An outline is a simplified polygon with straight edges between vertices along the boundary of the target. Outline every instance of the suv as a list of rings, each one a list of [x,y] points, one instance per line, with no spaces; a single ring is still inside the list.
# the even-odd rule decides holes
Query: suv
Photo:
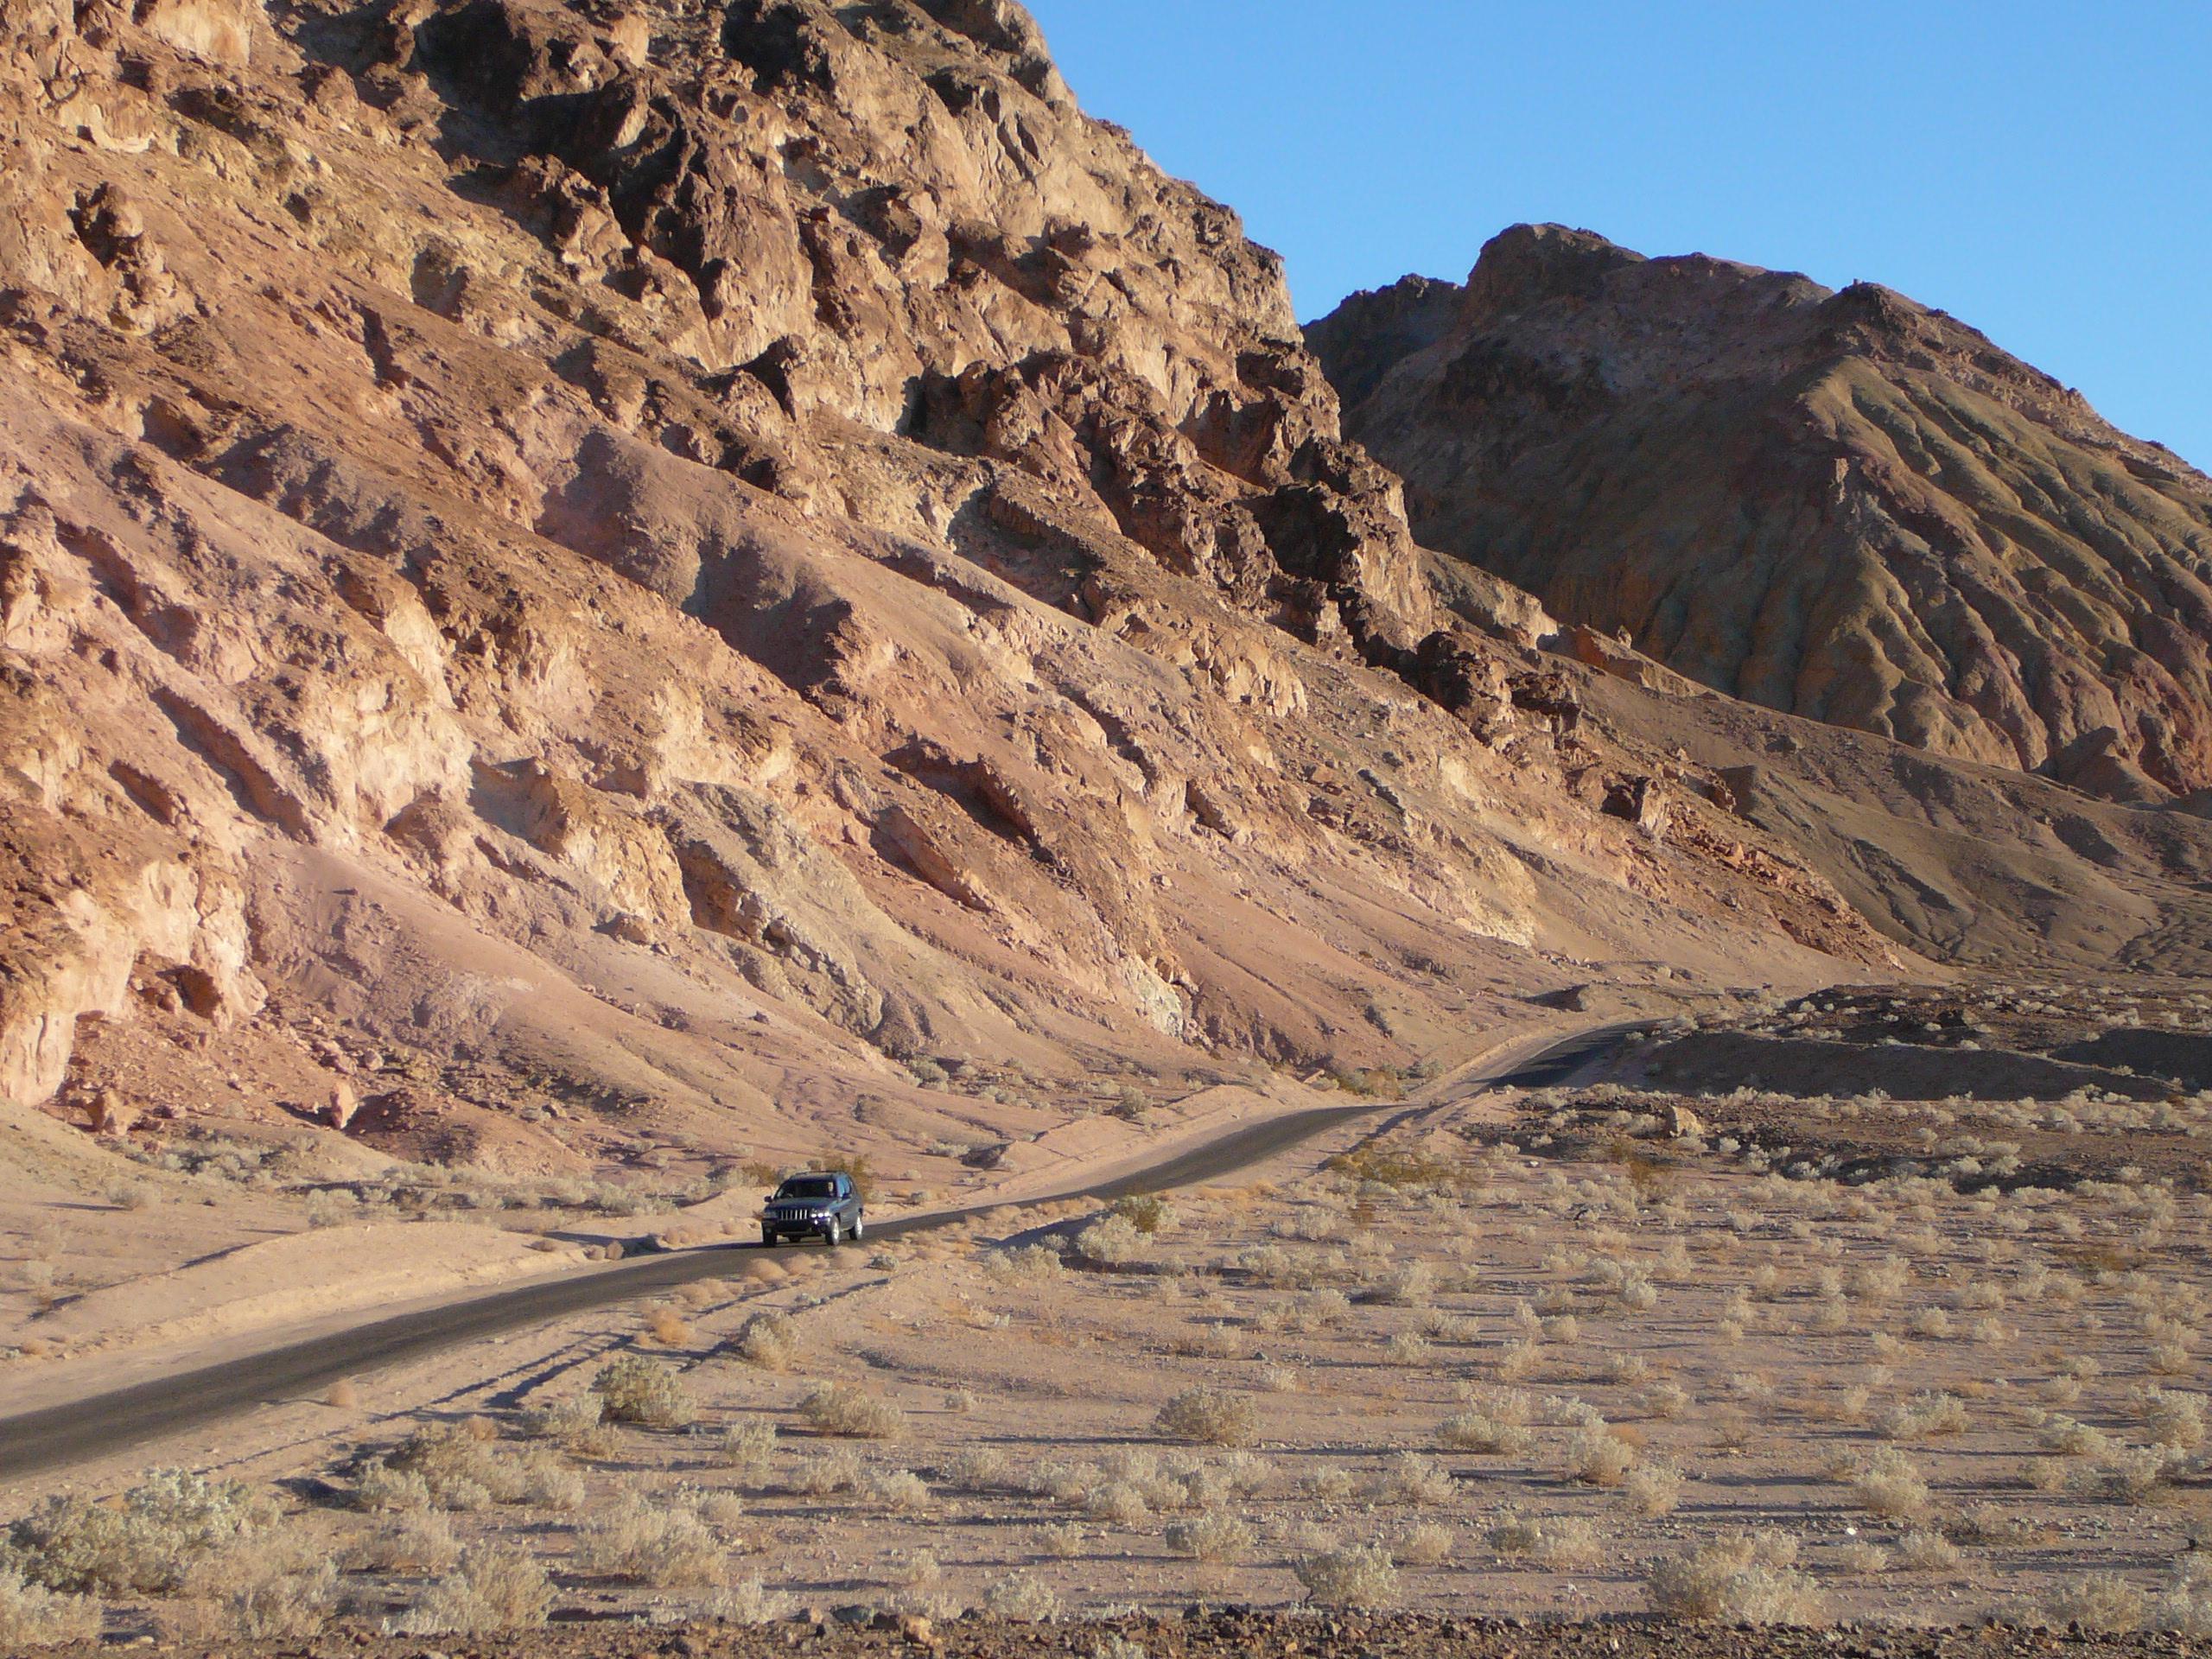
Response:
[[[832,1246],[862,1236],[864,1223],[861,1198],[849,1175],[840,1173],[810,1173],[785,1178],[768,1200],[761,1213],[762,1244],[772,1248],[785,1238],[821,1237]]]

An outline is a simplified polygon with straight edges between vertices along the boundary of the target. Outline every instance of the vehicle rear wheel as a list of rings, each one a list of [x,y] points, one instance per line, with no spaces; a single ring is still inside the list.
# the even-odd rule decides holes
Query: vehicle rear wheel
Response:
[[[856,1215],[851,1228],[850,1237],[856,1242],[863,1238],[864,1230],[864,1217]]]

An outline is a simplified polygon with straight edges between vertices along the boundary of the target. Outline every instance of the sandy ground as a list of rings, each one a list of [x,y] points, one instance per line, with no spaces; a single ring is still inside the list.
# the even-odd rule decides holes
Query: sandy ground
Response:
[[[1789,1583],[1802,1616],[1921,1626],[2062,1613],[2092,1584],[2150,1608],[2204,1594],[2192,1567],[2209,1506],[2202,1329],[2212,1204],[2180,1181],[2123,1163],[2143,1101],[2088,1096],[2035,1180],[1986,1140],[1846,1169],[1822,1145],[1849,1140],[1914,1146],[1934,1103],[1883,1097],[1880,1041],[1859,1045],[1851,1096],[1682,1093],[1630,1081],[1524,1092],[1440,1088],[1435,1099],[1296,1148],[1229,1183],[1109,1212],[1081,1202],[1033,1205],[865,1251],[750,1253],[661,1306],[612,1310],[364,1379],[324,1401],[283,1402],[162,1453],[283,1494],[293,1533],[353,1564],[422,1519],[376,1508],[375,1459],[438,1470],[441,1424],[500,1470],[559,1469],[509,1503],[463,1496],[442,1520],[456,1544],[512,1543],[551,1573],[557,1618],[665,1620],[844,1609],[941,1621],[968,1607],[1044,1606],[1084,1618],[1203,1602],[1289,1610],[1308,1597],[1315,1562],[1367,1549],[1389,1557],[1387,1602],[1415,1611],[1614,1618],[1643,1612],[1656,1564],[1732,1538]],[[663,1370],[690,1421],[574,1433],[547,1418],[625,1354]],[[609,1532],[647,1512],[707,1539],[703,1567],[610,1567]],[[435,1573],[358,1567],[340,1575],[340,1605],[366,1625],[405,1616]],[[2212,1133],[2212,1101],[2173,1086],[2155,1103],[2182,1145]],[[112,1490],[132,1477],[119,1463],[6,1494],[21,1509],[48,1489]],[[116,1630],[174,1629],[174,1602],[116,1604]],[[1195,1388],[1218,1391],[1211,1413],[1172,1406]],[[1797,1012],[1777,1008],[1738,1022],[1751,1034]]]

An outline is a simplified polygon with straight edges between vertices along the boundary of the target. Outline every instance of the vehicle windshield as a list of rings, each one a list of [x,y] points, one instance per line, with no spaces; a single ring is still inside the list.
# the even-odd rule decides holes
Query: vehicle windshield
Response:
[[[833,1178],[818,1176],[786,1179],[776,1193],[777,1198],[808,1199],[828,1198],[835,1196],[836,1187]]]

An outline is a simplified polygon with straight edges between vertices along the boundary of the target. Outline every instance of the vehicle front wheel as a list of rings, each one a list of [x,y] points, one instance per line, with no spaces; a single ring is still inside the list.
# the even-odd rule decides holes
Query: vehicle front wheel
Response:
[[[761,1243],[764,1248],[772,1248],[778,1243],[778,1235],[771,1229],[765,1227],[762,1230]]]
[[[824,1236],[826,1243],[832,1248],[838,1246],[843,1241],[840,1224],[834,1217],[830,1223]]]

